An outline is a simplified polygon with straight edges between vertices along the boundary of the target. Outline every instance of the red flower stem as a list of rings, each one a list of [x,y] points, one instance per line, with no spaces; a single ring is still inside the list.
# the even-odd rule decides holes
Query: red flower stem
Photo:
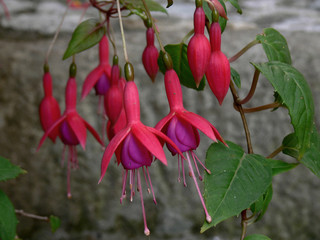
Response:
[[[139,192],[140,194],[142,209],[144,224],[144,233],[147,237],[148,236],[150,235],[150,231],[147,226],[147,224],[145,210],[144,206],[143,195],[141,187],[141,183],[139,170],[137,168],[137,177],[138,187],[140,190]]]
[[[244,104],[248,102],[253,96],[255,92],[257,84],[259,79],[260,71],[256,69],[255,70],[252,82],[251,87],[248,94],[243,100],[239,100],[238,103],[240,104]]]
[[[252,41],[248,44],[236,54],[233,57],[229,58],[229,62],[231,63],[235,61],[246,52],[252,47],[259,43],[260,43],[260,41],[255,39],[255,40]]]
[[[274,103],[263,105],[258,107],[250,108],[242,108],[243,112],[246,113],[252,113],[265,110],[279,107],[282,105],[280,103],[274,102]],[[238,111],[239,111],[238,106],[234,105],[235,110]]]
[[[283,146],[282,145],[276,149],[274,150],[276,151],[272,152],[269,156],[266,157],[268,158],[272,158],[276,156],[278,154],[283,150]]]
[[[49,217],[45,216],[41,216],[29,213],[24,212],[24,210],[19,210],[15,209],[15,213],[22,216],[34,219],[48,222],[50,221]]]

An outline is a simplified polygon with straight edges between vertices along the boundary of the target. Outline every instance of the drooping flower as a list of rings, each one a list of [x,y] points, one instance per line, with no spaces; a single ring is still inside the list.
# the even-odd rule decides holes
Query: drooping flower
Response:
[[[196,1],[197,5],[196,4],[196,9],[194,13],[194,34],[190,40],[188,46],[187,50],[188,62],[193,76],[197,87],[198,87],[204,75],[207,68],[210,57],[211,50],[209,41],[204,34],[205,22],[205,13],[202,7],[202,0],[200,1]]]
[[[218,1],[220,0],[211,0],[212,4],[213,2],[214,8],[209,4],[209,6],[211,9],[212,10],[216,9],[219,15],[220,16],[226,19],[227,21],[228,19],[228,18],[226,14],[226,12],[224,8],[220,2]]]
[[[78,163],[76,153],[76,147],[79,143],[85,150],[87,132],[87,128],[102,146],[104,146],[99,136],[92,126],[81,117],[78,113],[76,109],[77,97],[77,87],[75,78],[76,70],[76,66],[73,62],[70,67],[70,77],[67,83],[65,94],[65,102],[66,108],[63,114],[45,133],[41,139],[39,144],[36,151],[38,151],[44,142],[47,137],[54,131],[59,130],[61,135],[61,139],[64,144],[68,147],[69,153],[68,159],[67,182],[68,198],[71,198],[70,183],[70,168],[78,168]]]
[[[230,83],[231,76],[230,65],[229,61],[225,55],[221,50],[221,30],[220,26],[218,22],[212,22],[210,29],[210,33],[211,53],[210,60],[206,71],[206,75],[210,88],[218,100],[221,105],[228,91]]]
[[[158,122],[155,128],[166,134],[178,147],[185,154],[190,173],[193,179],[205,212],[207,222],[211,222],[211,217],[208,212],[198,185],[192,165],[192,161],[194,165],[201,181],[202,179],[198,166],[199,163],[209,174],[210,172],[199,159],[194,152],[199,145],[200,141],[198,130],[201,131],[214,141],[220,140],[220,141],[224,142],[217,130],[209,121],[198,115],[185,109],[183,105],[182,92],[180,82],[176,72],[172,69],[166,71],[165,76],[165,86],[170,109],[170,111],[168,115]],[[181,182],[180,175],[181,168],[183,173],[183,180],[185,187],[186,185],[184,166],[184,160],[178,156],[179,180]],[[172,155],[176,155],[177,151],[169,145],[167,146]]]
[[[141,200],[144,223],[144,234],[149,235],[150,233],[147,224],[144,206],[140,175],[139,169],[141,168],[145,177],[148,186],[150,186],[155,204],[156,202],[148,169],[153,160],[153,156],[167,166],[167,162],[162,145],[158,139],[169,144],[180,154],[182,154],[175,144],[163,133],[153,128],[143,125],[140,120],[140,106],[138,90],[135,83],[133,82],[133,77],[127,78],[128,80],[132,80],[127,82],[124,91],[124,106],[127,119],[127,123],[126,127],[118,132],[112,139],[106,148],[102,159],[101,168],[101,177],[99,183],[104,176],[113,154],[116,153],[118,164],[121,163],[124,168],[122,194],[120,200],[121,203],[126,195],[126,184],[129,172],[130,194],[130,200],[132,201],[134,194],[135,176],[137,176],[137,187],[140,194]]]
[[[109,45],[107,36],[104,35],[100,41],[99,44],[99,52],[100,62],[98,66],[90,72],[86,78],[82,87],[82,90],[81,99],[84,99],[89,93],[93,87],[95,87],[96,93],[97,95],[104,96],[110,87],[111,83],[110,79],[111,67],[109,63]]]
[[[153,82],[154,82],[159,69],[157,60],[158,62],[159,53],[157,48],[155,47],[154,42],[154,31],[151,23],[149,23],[146,34],[146,37],[147,45],[143,51],[142,60],[144,67],[147,73]]]
[[[43,76],[44,97],[41,102],[39,106],[39,113],[41,125],[44,131],[46,132],[52,125],[55,122],[60,118],[61,114],[60,108],[58,103],[56,99],[53,97],[52,92],[52,78],[49,71],[48,65],[45,65],[45,72]],[[56,138],[59,134],[59,131],[60,130],[56,129],[55,130],[51,132],[48,136],[54,143]]]

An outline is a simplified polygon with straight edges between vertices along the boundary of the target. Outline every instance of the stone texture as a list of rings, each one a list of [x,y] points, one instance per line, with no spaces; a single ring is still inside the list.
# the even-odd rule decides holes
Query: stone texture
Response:
[[[123,205],[118,204],[121,191],[121,168],[111,164],[106,175],[101,184],[97,185],[100,172],[100,162],[103,152],[91,135],[87,139],[87,151],[78,148],[79,170],[72,171],[71,182],[73,197],[70,201],[66,197],[66,168],[61,168],[60,164],[63,145],[59,142],[53,145],[48,139],[38,153],[36,147],[43,133],[38,120],[38,106],[43,94],[41,82],[44,56],[51,41],[52,34],[64,9],[61,4],[42,1],[19,1],[10,0],[7,5],[12,11],[12,20],[1,19],[0,30],[0,155],[10,159],[29,172],[19,178],[0,185],[12,200],[16,208],[41,215],[58,215],[62,221],[62,226],[55,234],[51,233],[48,224],[41,222],[19,217],[18,234],[24,239],[62,239],[144,239],[140,200],[138,195],[131,204],[127,199]],[[177,182],[177,160],[168,153],[168,168],[155,161],[150,170],[158,205],[154,206],[151,197],[145,197],[148,223],[154,239],[215,239],[239,239],[240,231],[239,220],[234,218],[228,220],[203,234],[198,234],[204,219],[202,208],[192,182],[188,179],[189,187],[185,188]],[[319,239],[320,184],[318,179],[303,166],[274,178],[274,196],[267,213],[261,221],[249,227],[248,232],[265,234],[274,239]],[[152,126],[169,111],[162,81],[163,75],[159,73],[155,84],[151,83],[143,69],[140,58],[144,47],[144,25],[136,18],[130,18],[124,22],[130,60],[135,65],[136,81],[140,92],[142,121],[147,125]],[[205,117],[216,126],[224,138],[246,147],[244,134],[239,114],[233,110],[231,94],[229,92],[221,108],[208,87],[201,93],[183,87],[185,107]],[[271,12],[258,15],[250,8],[252,1],[246,0],[244,6],[245,20],[236,21],[243,18],[230,11],[230,24],[223,35],[222,48],[228,57],[233,55],[267,26],[283,23],[294,15],[301,1],[294,1],[291,12],[282,17],[274,18],[279,12]],[[320,34],[315,25],[313,33],[305,29],[282,29],[281,33],[286,37],[292,54],[293,65],[304,74],[311,87],[315,103],[319,103],[319,56],[320,48],[318,41]],[[267,111],[247,116],[256,153],[267,155],[281,144],[282,137],[292,131],[286,110],[280,109],[274,112]],[[67,79],[70,60],[61,60],[70,38],[71,32],[78,20],[79,12],[71,12],[71,17],[67,18],[63,31],[54,47],[49,63],[53,79],[54,94],[64,110],[64,89]],[[191,16],[180,18],[174,12],[168,20],[162,15],[157,15],[159,29],[164,43],[178,43],[191,28],[192,22]],[[246,96],[253,74],[253,68],[248,62],[257,62],[264,61],[264,54],[260,46],[256,46],[231,65],[241,74],[242,84],[240,96]],[[87,75],[97,63],[97,47],[77,55],[79,95],[81,85]],[[98,130],[101,126],[101,121],[96,114],[98,100],[92,92],[78,107],[79,113]],[[270,84],[262,78],[258,84],[258,89],[249,107],[270,103],[273,97]],[[201,160],[205,158],[205,151],[210,143],[206,137],[201,135],[202,141],[197,153]],[[318,1],[307,1],[302,7],[314,17],[314,10],[307,7],[316,5]],[[123,63],[119,30],[115,34],[121,62]],[[316,104],[316,126],[320,126],[320,111]],[[48,11],[49,18],[44,20],[43,11]],[[118,21],[113,21],[113,27],[118,29]],[[282,8],[286,2],[280,0]],[[94,15],[94,11],[90,11],[88,16]],[[274,0],[270,6],[277,6]]]

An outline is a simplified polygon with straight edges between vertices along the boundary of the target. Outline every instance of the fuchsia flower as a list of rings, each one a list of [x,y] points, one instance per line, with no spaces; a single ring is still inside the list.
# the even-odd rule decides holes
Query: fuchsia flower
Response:
[[[202,1],[196,1],[198,4],[194,13],[194,31],[195,33],[189,42],[187,50],[188,62],[195,81],[197,87],[198,87],[204,75],[207,68],[210,57],[211,47],[210,49],[210,44],[207,38],[204,34],[205,22],[205,15],[204,11],[202,7]]]
[[[142,60],[144,67],[147,73],[153,82],[154,82],[159,69],[157,60],[158,62],[159,53],[157,49],[154,44],[154,31],[152,27],[152,26],[148,28],[146,34],[147,45],[143,51]]]
[[[210,29],[211,55],[209,63],[207,69],[206,74],[207,80],[212,91],[218,100],[221,105],[228,91],[231,77],[230,64],[227,58],[221,50],[221,30],[220,26],[218,22],[212,22]]]
[[[82,90],[81,99],[84,99],[89,93],[93,87],[95,87],[96,93],[97,95],[104,96],[110,87],[111,83],[110,78],[111,67],[109,63],[109,47],[108,40],[107,36],[104,35],[100,41],[99,46],[99,50],[100,62],[98,66],[88,74],[83,85]]]
[[[166,71],[165,76],[165,86],[170,109],[170,111],[168,115],[158,122],[155,128],[161,131],[165,134],[177,145],[181,152],[185,153],[189,168],[190,174],[192,177],[199,195],[202,204],[206,215],[207,222],[211,222],[212,219],[207,210],[201,193],[197,182],[191,162],[191,156],[200,180],[202,180],[198,167],[197,162],[210,174],[210,172],[201,162],[193,151],[199,146],[200,139],[198,131],[199,129],[201,131],[214,141],[220,140],[220,141],[224,142],[217,130],[209,121],[194,113],[187,111],[183,106],[182,92],[180,82],[176,72],[172,69]],[[184,169],[184,160],[178,156],[179,180],[180,182],[180,161],[183,174],[183,178],[184,184],[186,187],[186,183]],[[177,151],[169,145],[167,145],[170,152],[174,155],[176,155]]]
[[[101,177],[99,183],[103,179],[113,154],[116,153],[118,164],[121,163],[125,170],[123,176],[123,182],[122,195],[120,199],[120,203],[125,198],[126,194],[125,189],[129,171],[129,179],[131,192],[130,199],[132,201],[134,194],[135,176],[137,176],[137,188],[140,194],[144,224],[144,233],[149,236],[150,232],[147,226],[141,183],[140,172],[139,170],[141,167],[148,186],[150,186],[155,204],[156,202],[148,169],[153,161],[153,156],[158,159],[164,164],[167,165],[167,161],[161,144],[159,140],[166,142],[172,146],[179,154],[182,154],[175,144],[165,135],[161,132],[153,128],[143,125],[140,120],[140,106],[138,90],[135,83],[132,80],[126,83],[124,91],[124,106],[127,119],[127,123],[126,127],[117,133],[106,147],[102,160],[101,167]]]
[[[70,66],[70,77],[67,83],[65,95],[66,108],[63,114],[45,133],[41,139],[39,144],[37,148],[37,152],[39,150],[45,140],[53,131],[60,130],[61,138],[62,142],[67,146],[69,150],[68,169],[67,179],[68,191],[68,197],[71,198],[70,185],[70,169],[71,167],[75,168],[78,167],[78,163],[76,153],[76,145],[80,144],[84,150],[85,149],[87,132],[86,133],[87,128],[101,145],[103,144],[99,136],[92,126],[83,119],[78,113],[76,109],[77,95],[77,87],[75,77],[76,67],[74,63]]]
[[[52,92],[52,79],[49,71],[47,66],[46,64],[45,69],[46,69],[43,78],[43,83],[44,93],[45,95],[39,106],[39,112],[41,125],[43,129],[45,132],[60,118],[61,114],[60,108],[58,103],[56,99],[53,97]],[[56,138],[58,135],[59,137],[59,130],[55,128],[48,136],[54,143]]]
[[[228,18],[226,14],[225,10],[221,3],[220,4],[219,0],[211,0],[212,4],[213,2],[214,8],[212,7],[209,3],[209,6],[211,9],[212,10],[216,9],[219,15],[227,20],[228,20]]]

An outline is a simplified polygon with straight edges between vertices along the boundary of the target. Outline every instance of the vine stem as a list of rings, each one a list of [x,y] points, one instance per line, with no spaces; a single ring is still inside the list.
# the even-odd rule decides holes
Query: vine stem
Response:
[[[62,17],[61,21],[58,26],[54,36],[51,43],[50,44],[48,50],[46,54],[45,60],[45,64],[48,64],[48,59],[52,51],[52,49],[61,30],[62,25],[67,14],[70,6],[72,2],[70,1],[68,4],[66,9]]]
[[[128,60],[128,57],[126,45],[125,37],[123,28],[122,19],[120,7],[120,2],[121,1],[117,0],[117,9],[119,17],[119,21],[121,33],[123,46],[124,56],[126,62],[130,62]]]
[[[194,35],[194,29],[192,29],[192,30],[188,32],[184,38],[182,39],[181,43],[185,43],[187,40],[188,39],[192,36],[193,33]]]
[[[283,146],[282,145],[276,149],[275,150],[274,152],[273,152],[268,156],[265,158],[272,158],[276,156],[278,154],[283,150]]]
[[[273,103],[272,103],[264,105],[258,107],[250,108],[242,108],[243,112],[246,113],[252,113],[265,110],[279,107],[282,105],[279,103],[275,102]],[[238,111],[239,111],[238,106],[234,105],[235,110]]]
[[[46,216],[41,216],[29,213],[24,212],[24,210],[17,210],[16,208],[15,213],[20,215],[26,217],[38,220],[45,221],[49,222],[51,220]]]
[[[255,92],[258,81],[259,80],[260,72],[259,70],[255,69],[255,70],[252,82],[251,87],[248,94],[244,99],[239,101],[238,103],[240,104],[244,104],[248,102],[253,96]]]
[[[235,61],[246,52],[251,48],[257,44],[261,43],[259,42],[261,41],[254,39],[256,40],[254,40],[249,43],[242,49],[236,54],[233,57],[229,58],[229,62],[231,63]]]
[[[144,6],[146,10],[146,13],[152,24],[156,37],[160,47],[161,51],[164,53],[166,52],[163,45],[159,35],[159,32],[155,24],[154,23],[154,22],[149,9],[145,1],[146,0],[142,0]]]

